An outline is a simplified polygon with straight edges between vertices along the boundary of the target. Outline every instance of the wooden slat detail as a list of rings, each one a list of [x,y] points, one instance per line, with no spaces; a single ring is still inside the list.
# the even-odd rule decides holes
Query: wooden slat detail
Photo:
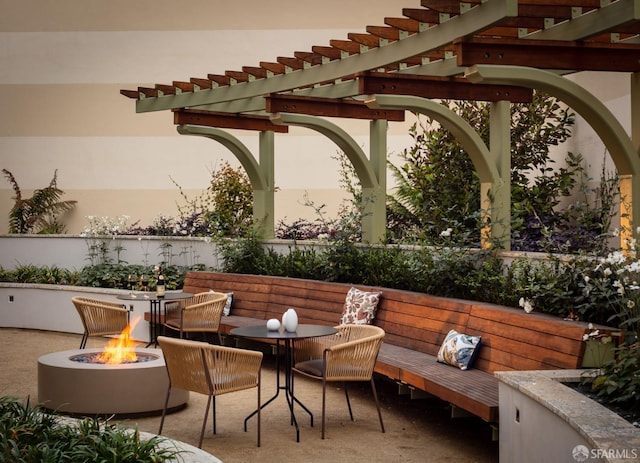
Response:
[[[168,95],[173,95],[177,93],[176,87],[172,85],[159,84],[155,84],[155,88],[163,93],[163,94]]]
[[[232,315],[264,320],[269,297],[270,281],[267,277],[258,277],[249,275],[229,274],[206,272],[188,272],[185,281],[183,291],[197,293],[212,290],[222,292],[233,292],[233,310]]]
[[[357,43],[362,44],[370,48],[375,48],[379,46],[379,37],[370,34],[358,33],[349,33],[348,36],[349,39]]]
[[[196,85],[197,85],[202,89],[211,89],[212,87],[212,82],[210,79],[194,78],[190,78],[190,82],[191,82]]]
[[[396,27],[376,26],[367,26],[366,30],[368,33],[387,40],[390,41],[395,41],[399,40],[399,31]]]
[[[398,376],[392,378],[432,394],[489,422],[496,422],[498,418],[498,382],[496,378],[478,369],[462,371],[450,366],[438,363],[435,357],[430,355],[392,345],[384,342],[378,358],[378,363],[384,369],[394,371],[386,365],[392,365],[396,367]]]
[[[261,67],[249,66],[243,66],[242,69],[245,73],[252,75],[257,78],[266,78],[267,76],[267,70]]]
[[[207,77],[210,81],[215,82],[219,85],[222,86],[229,86],[231,81],[229,76],[225,75],[212,74],[208,74]]]
[[[462,2],[454,0],[421,0],[421,6],[438,12],[443,13],[454,15],[460,14],[460,10]],[[480,3],[480,0],[466,0],[464,2],[472,5],[476,5]]]
[[[388,25],[401,30],[414,33],[420,31],[420,23],[414,19],[406,18],[385,18],[384,22]]]
[[[145,95],[147,97],[155,97],[159,96],[159,92],[158,89],[154,88],[142,87],[138,87],[138,92]]]
[[[440,19],[438,12],[434,10],[421,8],[404,8],[402,11],[403,15],[424,24],[438,24]]]
[[[121,91],[120,89],[120,94],[129,98],[136,99],[140,98],[139,97],[139,93],[138,90],[128,90],[122,89]]]
[[[192,82],[173,81],[172,85],[177,88],[178,88],[184,92],[191,92],[195,91],[195,86],[197,85],[193,82]]]
[[[297,51],[293,53],[295,57],[303,61],[308,63],[313,66],[322,64],[322,56],[316,53],[304,51]]]
[[[326,57],[332,60],[339,59],[341,58],[341,50],[334,47],[322,46],[313,46],[312,49],[313,53]]]
[[[304,65],[304,61],[300,59],[296,58],[288,57],[278,57],[277,59],[278,63],[280,63],[293,69],[294,70],[298,70],[303,69]]]
[[[268,71],[270,71],[274,74],[278,75],[279,74],[284,74],[285,72],[285,65],[280,63],[277,63],[261,61],[260,66]]]
[[[249,80],[249,76],[246,72],[230,70],[226,70],[225,75],[231,78],[236,80],[238,82],[246,82]]]
[[[344,40],[332,39],[330,41],[330,45],[340,50],[346,51],[350,54],[356,54],[360,53],[360,44],[353,41],[348,40]]]

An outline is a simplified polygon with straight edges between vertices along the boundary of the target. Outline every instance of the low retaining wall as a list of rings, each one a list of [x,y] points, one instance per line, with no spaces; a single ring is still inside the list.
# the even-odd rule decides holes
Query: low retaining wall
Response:
[[[34,329],[83,334],[83,328],[80,318],[71,301],[72,297],[78,296],[91,297],[120,302],[132,309],[131,318],[132,325],[136,321],[131,334],[132,338],[138,341],[149,342],[149,325],[144,319],[144,313],[149,311],[150,304],[148,300],[126,301],[117,299],[117,294],[127,294],[128,290],[107,289],[72,286],[10,283],[0,283],[0,327]]]
[[[579,382],[588,371],[582,370],[554,370],[550,371],[527,371],[495,372],[499,382],[500,440],[499,449],[500,461],[535,462],[565,462],[576,461],[627,462],[640,460],[640,430],[610,410],[562,383]]]

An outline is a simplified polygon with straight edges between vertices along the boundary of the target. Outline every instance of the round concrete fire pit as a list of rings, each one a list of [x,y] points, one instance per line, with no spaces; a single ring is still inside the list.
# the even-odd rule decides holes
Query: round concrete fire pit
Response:
[[[41,356],[38,361],[38,401],[47,409],[75,415],[113,415],[158,414],[162,412],[169,382],[162,351],[154,349],[136,348],[135,351],[141,361],[116,365],[95,363],[90,360],[92,356],[102,352],[102,349],[93,349],[73,350],[53,353]],[[189,400],[189,392],[173,388],[168,406],[170,411],[181,409]]]

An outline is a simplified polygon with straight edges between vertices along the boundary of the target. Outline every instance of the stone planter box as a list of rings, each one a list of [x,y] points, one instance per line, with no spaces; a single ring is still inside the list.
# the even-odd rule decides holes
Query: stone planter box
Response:
[[[640,461],[640,430],[618,415],[562,383],[579,382],[585,374],[593,374],[593,370],[555,370],[551,371],[515,371],[494,373],[500,381],[499,388],[500,425],[499,452],[501,462],[533,463],[542,461],[546,463],[583,461],[618,462]]]

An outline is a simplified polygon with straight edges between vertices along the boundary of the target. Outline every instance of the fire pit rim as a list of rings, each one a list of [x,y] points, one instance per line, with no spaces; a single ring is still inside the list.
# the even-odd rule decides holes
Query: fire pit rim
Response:
[[[74,361],[72,357],[83,354],[88,355],[102,353],[104,349],[100,348],[75,349],[64,351],[60,351],[42,355],[37,361],[42,364],[57,367],[62,367],[74,369],[89,369],[98,370],[121,369],[133,369],[158,368],[158,361],[164,365],[164,358],[160,349],[142,348],[135,348],[136,353],[157,357],[148,361],[117,364],[112,364],[93,362],[86,362]]]

